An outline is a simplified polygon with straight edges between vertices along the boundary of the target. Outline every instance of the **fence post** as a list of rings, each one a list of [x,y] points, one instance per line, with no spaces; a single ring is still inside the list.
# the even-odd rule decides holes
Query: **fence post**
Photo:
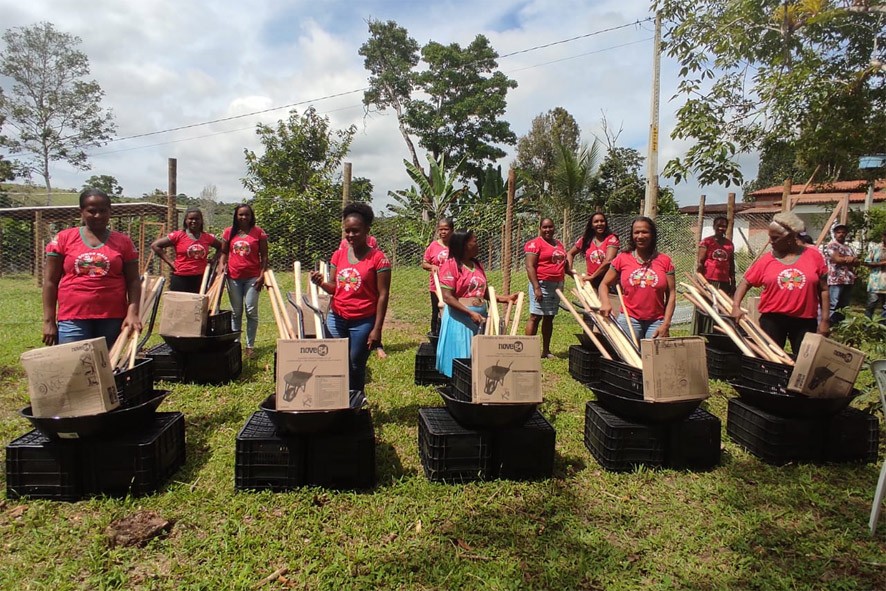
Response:
[[[697,226],[695,234],[695,240],[696,246],[701,240],[703,232],[704,216],[705,207],[706,195],[702,194],[699,199]]]
[[[42,224],[43,226],[42,212],[38,209],[35,213],[34,222],[34,266],[36,283],[38,287],[42,287],[43,273],[42,240]]]
[[[505,226],[504,232],[505,238],[503,246],[503,293],[507,294],[511,293],[511,271],[512,249],[513,204],[515,193],[516,176],[515,169],[511,167],[508,173],[508,179]]]
[[[784,180],[781,207],[781,211],[784,212],[790,211],[791,207],[792,177],[788,177]]]
[[[352,163],[346,161],[343,166],[342,193],[342,211],[350,199],[350,195],[352,172]],[[344,239],[345,235],[344,229],[341,230],[341,238]]]
[[[840,215],[840,223],[844,225],[848,223],[848,216],[850,207],[850,203],[849,198],[850,196],[847,192],[842,198],[842,202],[843,206]]]
[[[166,227],[170,233],[177,224],[176,199],[177,191],[177,159],[173,158],[168,158],[168,182],[167,205],[167,218]],[[164,275],[168,280],[171,273],[170,269],[161,265]]]
[[[727,198],[727,227],[726,236],[731,242],[733,238],[735,210],[735,204],[736,194],[733,192],[729,192]]]

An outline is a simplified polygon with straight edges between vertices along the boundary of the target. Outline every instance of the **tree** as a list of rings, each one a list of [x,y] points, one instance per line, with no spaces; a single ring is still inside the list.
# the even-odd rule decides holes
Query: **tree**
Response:
[[[479,179],[485,165],[506,155],[498,144],[514,145],[516,138],[507,122],[500,119],[505,113],[507,91],[516,87],[516,83],[497,70],[496,53],[485,36],[479,35],[465,48],[456,43],[445,45],[431,41],[420,52],[425,68],[419,69],[418,45],[397,22],[370,20],[369,26],[370,37],[357,52],[364,57],[364,66],[370,72],[369,88],[364,94],[364,106],[394,110],[414,166],[422,170],[411,135],[417,137],[419,144],[430,152],[433,160],[443,157],[451,161],[465,160],[462,177]]]
[[[548,211],[551,215],[562,212],[563,220],[563,236],[567,241],[570,237],[571,221],[571,212],[576,210],[586,205],[589,197],[589,189],[595,176],[598,163],[598,144],[596,140],[590,146],[585,143],[580,144],[578,149],[572,149],[559,141],[555,142],[556,158],[552,172]]]
[[[372,201],[372,195],[374,187],[370,179],[363,177],[354,177],[351,181],[349,196],[349,200],[353,202],[361,202],[368,203]],[[333,184],[333,194],[341,196],[343,191],[342,181],[338,181]]]
[[[686,154],[667,163],[664,173],[678,181],[693,173],[702,184],[740,184],[743,178],[735,155],[754,151],[780,140],[793,146],[799,168],[846,171],[859,154],[883,149],[882,134],[870,131],[886,129],[886,78],[882,70],[886,40],[874,3],[852,1],[828,2],[821,0],[765,0],[754,2],[725,2],[721,0],[654,0],[653,7],[660,12],[666,28],[665,43],[668,54],[681,64],[678,95],[687,99],[678,111],[672,138],[693,140]]]
[[[108,175],[93,175],[86,180],[81,190],[92,188],[100,189],[112,197],[121,197],[123,194],[123,189],[119,184],[115,177]]]
[[[528,192],[543,201],[549,194],[552,173],[556,159],[556,143],[561,144],[574,153],[578,148],[580,135],[579,126],[572,115],[563,107],[558,107],[538,115],[533,119],[529,132],[518,140],[517,147],[516,167],[520,172]]]
[[[254,193],[254,208],[260,224],[273,238],[287,237],[285,241],[271,239],[269,247],[269,254],[272,264],[289,266],[293,260],[309,261],[328,257],[330,250],[336,246],[340,232],[338,215],[329,215],[340,207],[340,194],[333,191],[333,179],[347,153],[356,130],[355,125],[343,130],[331,130],[328,117],[319,116],[311,106],[300,117],[296,110],[290,111],[288,120],[279,120],[275,126],[260,124],[255,129],[265,150],[261,155],[245,149],[247,175],[242,180],[245,187]]]
[[[645,180],[641,173],[644,159],[636,149],[611,145],[600,166],[599,173],[592,183],[591,187],[592,201],[594,206],[611,213],[638,213],[639,205],[645,194]]]
[[[82,42],[80,38],[57,30],[51,23],[43,22],[33,26],[7,30],[2,36],[6,46],[0,58],[0,74],[11,79],[12,85],[9,93],[0,103],[0,115],[4,115],[16,134],[2,141],[13,154],[21,154],[24,159],[17,162],[26,176],[36,171],[44,180],[47,191],[47,206],[51,203],[52,190],[50,168],[50,162],[63,161],[80,170],[89,170],[86,148],[103,145],[115,131],[112,112],[101,107],[103,92],[97,81],[85,79],[89,74],[88,56],[75,48]]]

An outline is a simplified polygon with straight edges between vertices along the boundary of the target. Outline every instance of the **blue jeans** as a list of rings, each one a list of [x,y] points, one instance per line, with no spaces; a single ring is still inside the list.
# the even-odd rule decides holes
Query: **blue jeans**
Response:
[[[58,343],[63,344],[95,338],[105,337],[109,351],[121,332],[122,318],[102,319],[68,320],[58,322]]]
[[[234,331],[241,331],[244,302],[247,317],[246,348],[253,349],[258,326],[258,308],[259,292],[253,287],[258,277],[241,279],[228,279],[228,290],[229,298],[232,308],[232,327]]]
[[[843,320],[844,316],[839,311],[849,305],[853,285],[850,284],[846,285],[828,285],[830,305],[830,323],[834,324]]]
[[[638,341],[647,338],[652,338],[652,336],[662,323],[662,319],[654,320],[642,320],[631,318],[634,334]],[[625,314],[620,314],[617,320],[618,323],[629,338],[631,337],[631,333],[625,319]]]
[[[886,321],[886,293],[878,293],[869,291],[865,314],[869,319],[873,319],[874,312],[879,308],[880,310],[880,322]]]
[[[368,336],[374,327],[375,316],[367,318],[348,320],[330,311],[327,317],[327,327],[331,337],[336,338],[347,338],[349,342],[349,390],[365,390],[366,366],[370,353],[367,343]]]

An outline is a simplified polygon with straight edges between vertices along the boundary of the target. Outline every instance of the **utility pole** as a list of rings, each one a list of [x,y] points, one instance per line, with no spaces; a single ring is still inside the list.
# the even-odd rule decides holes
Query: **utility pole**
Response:
[[[655,32],[653,50],[653,73],[651,99],[651,117],[649,130],[645,200],[644,215],[652,219],[656,219],[658,208],[658,155],[659,121],[660,81],[661,14],[656,12],[655,23]]]

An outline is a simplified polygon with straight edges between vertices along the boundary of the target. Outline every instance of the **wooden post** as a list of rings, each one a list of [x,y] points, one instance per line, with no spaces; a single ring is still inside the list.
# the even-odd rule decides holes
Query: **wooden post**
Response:
[[[173,158],[168,158],[168,181],[167,204],[167,211],[166,228],[175,228],[177,224],[176,197],[177,193],[177,159]],[[168,280],[171,272],[170,269],[161,265],[164,275]]]
[[[145,223],[144,214],[140,215],[138,252],[139,254],[139,269],[145,269],[145,263],[147,256],[145,245]]]
[[[352,170],[352,164],[349,162],[345,162],[343,170],[342,191],[342,210],[350,200],[350,194]],[[341,235],[343,240],[345,237],[344,230],[342,227]]]
[[[787,177],[784,181],[781,206],[781,211],[784,212],[790,211],[791,199],[792,181],[792,177]]]
[[[699,199],[698,213],[697,222],[697,226],[695,234],[695,241],[696,245],[701,241],[703,233],[704,217],[705,205],[706,199],[706,195],[702,194]]]
[[[43,273],[43,251],[42,245],[43,225],[43,220],[42,211],[36,210],[34,220],[34,268],[36,283],[38,287],[42,287]]]
[[[840,223],[844,225],[848,223],[848,216],[850,207],[849,202],[850,195],[848,193],[843,196],[842,201],[842,209],[840,215]]]
[[[3,262],[5,259],[3,256],[3,251],[2,247],[3,243],[3,221],[4,220],[0,219],[0,277],[4,276],[3,275]]]
[[[736,194],[733,192],[729,192],[727,198],[727,227],[726,236],[730,241],[733,240],[735,211],[735,204]]]
[[[505,238],[503,246],[504,253],[503,270],[503,287],[504,293],[511,294],[511,272],[512,250],[513,205],[515,193],[516,175],[515,168],[509,168],[508,177],[506,215],[504,230],[504,234]]]

